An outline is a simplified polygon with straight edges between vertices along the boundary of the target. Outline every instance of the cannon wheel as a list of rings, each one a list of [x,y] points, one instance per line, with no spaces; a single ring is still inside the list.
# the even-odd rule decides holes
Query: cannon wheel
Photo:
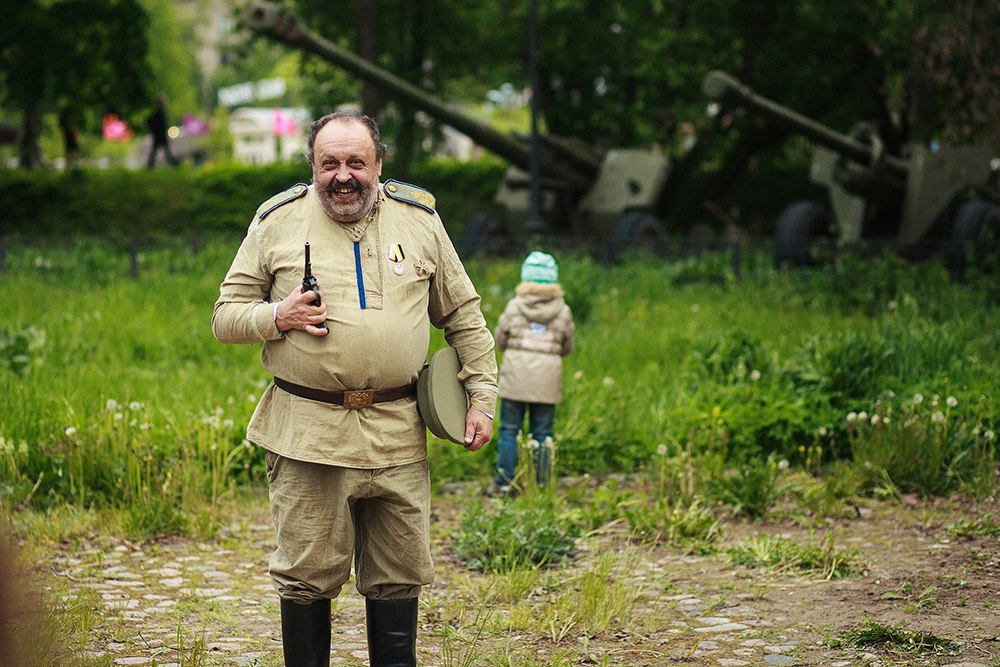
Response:
[[[988,201],[975,201],[962,204],[955,217],[947,249],[946,265],[954,277],[963,277],[969,265],[982,267],[991,259],[996,260],[1000,250],[997,243],[1000,236],[1000,207]]]
[[[491,212],[481,212],[476,214],[467,222],[459,241],[459,249],[463,258],[471,258],[486,245],[491,238],[503,233],[504,227],[499,215]]]
[[[648,251],[659,255],[662,251],[665,239],[662,225],[658,219],[648,211],[636,210],[630,210],[621,214],[616,221],[606,248],[606,260],[610,262],[616,261],[621,253],[633,250]]]
[[[820,263],[820,251],[823,244],[832,242],[831,223],[831,214],[828,208],[814,201],[801,200],[792,203],[785,208],[777,222],[775,234],[775,264],[777,268],[814,266]]]

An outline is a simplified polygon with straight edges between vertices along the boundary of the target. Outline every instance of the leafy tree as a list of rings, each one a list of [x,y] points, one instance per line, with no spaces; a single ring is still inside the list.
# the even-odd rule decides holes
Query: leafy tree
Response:
[[[147,29],[149,16],[136,0],[64,0],[57,2],[25,0],[6,8],[4,21],[0,23],[0,93],[7,104],[21,112],[20,165],[29,168],[41,165],[39,142],[43,114],[52,111],[66,111],[72,123],[80,123],[88,113],[114,112],[124,116],[148,101]]]
[[[707,71],[720,68],[733,74],[762,94],[844,133],[862,119],[876,126],[890,151],[899,151],[908,141],[1000,141],[995,113],[1000,97],[1000,5],[982,0],[878,0],[866,3],[817,0],[550,0],[538,3],[542,78],[538,93],[544,130],[597,146],[657,146],[676,158],[660,212],[687,218],[697,216],[705,199],[725,202],[748,169],[775,170],[795,163],[804,174],[806,157],[802,142],[791,142],[789,129],[746,114],[706,115],[701,85]],[[348,0],[333,10],[323,0],[295,0],[295,9],[315,31],[449,102],[479,100],[486,91],[508,80],[518,88],[527,85],[528,3],[509,0],[427,0],[418,4],[402,0]],[[411,109],[404,108],[315,57],[303,59],[314,113],[360,99],[367,110],[382,107],[380,118],[402,164],[423,144],[426,132]],[[693,204],[689,211],[670,210],[678,204]]]
[[[404,80],[424,88],[428,93],[450,102],[478,99],[490,88],[505,80],[497,78],[521,67],[516,54],[504,42],[506,32],[497,28],[510,13],[503,3],[480,0],[428,0],[416,3],[405,0],[355,0],[343,3],[337,12],[329,12],[329,4],[318,0],[297,0],[297,11],[312,29],[342,47],[363,55]],[[318,81],[339,81],[341,86],[317,86],[311,104],[316,114],[328,111],[340,104],[362,99],[366,112],[375,114],[393,141],[395,175],[404,178],[411,160],[419,151],[429,129],[418,122],[415,108],[396,104],[389,92],[373,90],[316,58],[307,58],[307,72]],[[442,37],[447,35],[461,35],[460,39]],[[391,103],[391,111],[382,107]]]
[[[206,106],[198,96],[202,82],[202,73],[195,56],[199,44],[194,28],[198,17],[183,17],[177,12],[175,0],[138,0],[148,15],[148,54],[146,58],[150,97],[145,100],[144,108],[151,108],[156,93],[163,92],[169,96],[171,116],[186,112],[195,112]]]

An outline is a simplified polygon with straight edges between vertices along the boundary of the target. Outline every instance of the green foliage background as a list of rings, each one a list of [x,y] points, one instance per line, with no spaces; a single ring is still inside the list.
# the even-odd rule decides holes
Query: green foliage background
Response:
[[[985,275],[957,285],[936,265],[909,265],[892,258],[841,266],[836,272],[783,274],[766,269],[736,282],[711,257],[682,263],[635,259],[609,268],[582,256],[560,252],[560,275],[578,323],[578,348],[566,359],[565,400],[556,413],[558,474],[599,476],[642,470],[658,459],[685,456],[696,462],[697,476],[712,478],[747,503],[745,489],[761,485],[759,467],[781,460],[816,471],[865,451],[888,452],[905,440],[914,457],[935,451],[939,479],[895,484],[924,493],[952,493],[974,478],[987,480],[978,493],[994,489],[995,431],[1000,420],[995,394],[1000,378],[1000,311],[994,279]],[[268,378],[259,365],[260,346],[220,346],[208,328],[212,304],[239,240],[239,234],[215,238],[193,250],[184,238],[165,238],[141,253],[139,279],[130,281],[128,255],[107,240],[82,236],[55,249],[22,244],[9,248],[9,271],[0,284],[5,313],[0,340],[0,501],[5,505],[69,503],[131,507],[138,525],[150,526],[155,516],[164,533],[211,525],[212,506],[239,486],[263,484],[263,452],[244,441],[245,425]],[[480,259],[468,263],[490,325],[494,326],[517,281],[518,260]],[[432,439],[431,454],[435,482],[490,478],[495,456],[493,445],[477,455]],[[899,432],[847,421],[851,412],[899,416]],[[912,410],[917,393],[926,398],[921,415]],[[890,456],[878,463],[905,472]],[[886,292],[868,289],[876,281]],[[436,333],[432,347],[444,345]]]
[[[196,235],[214,232],[243,233],[259,203],[295,184],[311,181],[311,172],[303,157],[300,162],[280,163],[264,167],[229,164],[203,167],[153,170],[76,170],[72,172],[0,170],[0,209],[6,212],[0,219],[0,234],[69,236],[80,234],[106,234],[117,236],[173,234]],[[468,164],[448,159],[427,159],[418,164],[420,185],[438,195],[438,210],[450,226],[459,225],[478,211],[487,208],[505,167],[500,161],[487,159]],[[393,165],[385,165],[385,177],[392,177]]]

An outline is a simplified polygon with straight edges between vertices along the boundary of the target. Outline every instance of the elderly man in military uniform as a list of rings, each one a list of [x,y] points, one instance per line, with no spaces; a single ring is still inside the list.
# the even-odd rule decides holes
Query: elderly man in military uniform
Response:
[[[372,667],[400,667],[416,664],[417,597],[433,577],[429,540],[429,480],[425,424],[418,410],[415,385],[429,348],[429,324],[441,329],[462,362],[458,378],[467,393],[464,447],[473,452],[490,440],[497,393],[494,342],[480,309],[480,300],[435,210],[431,193],[398,181],[379,182],[385,148],[374,120],[354,112],[337,112],[316,120],[309,129],[306,156],[312,168],[312,184],[298,185],[259,206],[220,290],[212,318],[213,333],[221,343],[263,343],[262,364],[275,378],[262,395],[247,429],[248,439],[264,448],[277,546],[268,570],[280,599],[284,659],[289,667],[325,666],[329,664],[331,629],[330,603],[349,579],[353,558],[357,590],[365,597],[369,654]],[[304,248],[308,241],[318,289],[303,292]]]

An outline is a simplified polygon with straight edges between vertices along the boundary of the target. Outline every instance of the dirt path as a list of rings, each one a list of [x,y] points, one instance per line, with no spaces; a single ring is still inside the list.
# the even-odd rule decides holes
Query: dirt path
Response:
[[[436,499],[435,544],[438,580],[421,598],[420,665],[441,667],[491,665],[602,665],[606,666],[703,665],[734,667],[745,665],[933,665],[1000,667],[1000,540],[995,536],[949,539],[947,527],[961,521],[1000,516],[1000,503],[993,501],[973,505],[948,502],[880,505],[851,520],[832,521],[814,533],[796,524],[728,522],[723,527],[722,551],[710,556],[683,555],[663,546],[637,549],[614,527],[582,540],[580,556],[562,570],[546,572],[516,601],[496,598],[496,581],[465,569],[450,553],[448,534],[456,525],[465,498],[460,494]],[[265,570],[274,539],[263,499],[213,541],[206,543],[183,539],[137,544],[105,536],[58,548],[35,565],[44,586],[61,599],[95,607],[98,618],[86,652],[118,665],[282,665],[277,602]],[[866,572],[840,580],[732,565],[724,550],[751,535],[767,533],[805,543],[832,532],[838,545],[859,550]],[[606,555],[631,553],[611,579],[634,593],[635,603],[600,633],[586,633],[574,615],[553,616],[548,602]],[[884,646],[830,648],[828,641],[867,619],[957,642],[956,650],[925,653],[889,650]],[[351,587],[335,603],[332,665],[367,665],[363,599]],[[515,582],[506,581],[503,590],[515,590]]]

